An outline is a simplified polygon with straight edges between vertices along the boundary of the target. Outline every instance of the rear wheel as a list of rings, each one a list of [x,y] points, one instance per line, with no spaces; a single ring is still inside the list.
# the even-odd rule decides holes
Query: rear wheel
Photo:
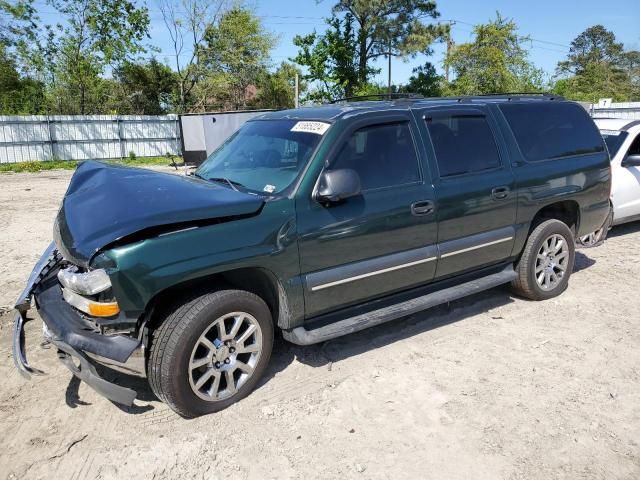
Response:
[[[573,233],[566,224],[558,220],[552,219],[543,222],[534,229],[527,241],[521,257],[515,266],[517,277],[511,284],[517,294],[535,300],[542,300],[552,298],[563,292],[567,287],[569,279],[573,269],[575,258],[575,243]]]
[[[236,290],[224,290],[196,297],[175,308],[164,320],[158,329],[153,333],[149,356],[148,375],[152,390],[175,411],[185,417],[193,417],[221,410],[243,398],[251,392],[267,367],[273,344],[273,326],[270,312],[264,301],[252,293]]]

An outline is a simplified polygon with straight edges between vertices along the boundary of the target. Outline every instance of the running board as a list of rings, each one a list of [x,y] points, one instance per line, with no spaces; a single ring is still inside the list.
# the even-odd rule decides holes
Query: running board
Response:
[[[307,330],[302,326],[283,332],[284,338],[290,342],[300,345],[309,345],[329,340],[419,312],[435,306],[453,301],[512,281],[517,275],[512,266],[509,266],[497,273],[451,287],[436,291],[420,297],[349,318],[312,330]]]

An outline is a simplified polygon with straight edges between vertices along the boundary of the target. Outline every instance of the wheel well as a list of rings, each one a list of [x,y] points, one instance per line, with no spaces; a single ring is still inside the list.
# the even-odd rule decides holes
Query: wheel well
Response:
[[[259,296],[267,305],[270,309],[275,326],[286,320],[280,317],[288,314],[286,296],[278,281],[274,275],[266,269],[258,268],[240,268],[184,282],[164,290],[155,295],[149,303],[147,310],[149,317],[148,327],[155,328],[164,317],[167,311],[183,299],[213,291],[228,288],[247,291]]]
[[[538,211],[531,222],[529,232],[530,233],[541,223],[550,219],[556,219],[565,223],[575,234],[578,230],[580,218],[579,217],[579,207],[577,203],[578,202],[567,200],[548,205]]]

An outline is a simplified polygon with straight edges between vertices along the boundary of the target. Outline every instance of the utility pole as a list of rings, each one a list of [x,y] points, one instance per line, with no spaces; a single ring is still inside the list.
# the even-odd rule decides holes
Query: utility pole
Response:
[[[391,40],[389,37],[388,48],[388,94],[392,94],[391,87]]]
[[[447,43],[447,47],[445,63],[445,77],[447,84],[449,81],[449,69],[448,60],[455,44],[451,36],[451,27],[457,23],[453,20],[449,20],[449,30],[447,33],[447,37],[446,41]]]
[[[299,108],[299,77],[298,73],[296,73],[295,78],[295,85],[294,102],[295,108]]]

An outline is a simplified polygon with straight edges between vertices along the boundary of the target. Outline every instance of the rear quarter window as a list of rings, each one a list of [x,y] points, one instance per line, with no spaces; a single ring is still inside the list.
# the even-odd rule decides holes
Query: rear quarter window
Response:
[[[584,109],[578,105],[571,103],[540,102],[523,104],[504,104],[499,107],[506,119],[526,160],[535,162],[543,160],[595,153],[604,151],[604,144],[601,136],[595,125]]]

